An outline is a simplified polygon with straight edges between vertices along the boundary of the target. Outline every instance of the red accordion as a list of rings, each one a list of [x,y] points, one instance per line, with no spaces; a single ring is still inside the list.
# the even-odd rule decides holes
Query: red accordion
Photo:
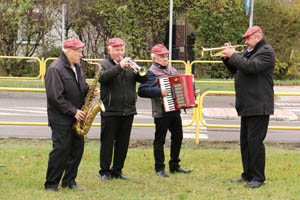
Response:
[[[186,108],[197,107],[197,106],[194,83],[194,75],[190,74],[179,74],[179,75],[160,77],[158,78],[158,82],[159,86],[163,89],[165,89],[168,91],[168,95],[162,98],[163,105],[164,109],[165,112],[169,112],[177,110]]]

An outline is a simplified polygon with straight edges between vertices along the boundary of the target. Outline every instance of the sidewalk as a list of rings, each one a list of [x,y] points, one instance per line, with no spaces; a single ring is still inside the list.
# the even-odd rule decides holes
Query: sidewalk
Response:
[[[235,109],[236,108],[204,108],[203,111],[203,116],[204,118],[215,119],[234,120],[240,119],[239,118]],[[270,120],[273,121],[297,121],[298,119],[297,115],[287,109],[275,109],[274,113],[275,114],[270,116]]]
[[[239,119],[239,118],[236,111],[234,107],[232,108],[203,108],[203,118],[216,119],[235,120]],[[270,118],[271,121],[296,121],[298,120],[298,116],[291,111],[287,109],[276,108],[276,105],[275,108],[274,115],[271,115]],[[300,86],[275,86],[274,88],[274,92],[299,93],[300,93]],[[275,98],[275,102],[299,102],[300,104],[300,96],[276,96]]]

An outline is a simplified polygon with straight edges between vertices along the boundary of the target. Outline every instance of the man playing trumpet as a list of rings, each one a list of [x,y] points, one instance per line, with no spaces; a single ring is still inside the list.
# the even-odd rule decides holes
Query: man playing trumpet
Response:
[[[131,64],[132,60],[128,57],[123,58],[125,54],[125,42],[119,38],[111,38],[108,43],[108,58],[101,62],[102,69],[99,81],[101,85],[101,99],[105,107],[106,111],[101,113],[101,134],[100,139],[101,143],[100,152],[100,173],[102,181],[112,180],[112,178],[127,179],[123,174],[122,171],[127,153],[134,114],[137,114],[136,109],[136,82],[142,83],[148,81],[148,75],[137,73],[127,67]],[[110,167],[113,153],[114,154],[112,167]]]
[[[240,178],[231,180],[234,182],[249,182],[244,186],[252,188],[258,188],[265,182],[265,149],[263,141],[266,137],[270,115],[274,113],[274,101],[273,80],[273,76],[275,64],[275,54],[273,49],[263,36],[262,29],[258,26],[253,27],[249,28],[243,36],[248,47],[242,55],[237,54],[235,48],[229,47],[222,51],[222,60],[231,73],[235,74],[236,105],[235,105],[238,115],[241,116],[240,140],[240,144],[243,168],[243,172]],[[230,46],[230,43],[225,43],[225,46]]]

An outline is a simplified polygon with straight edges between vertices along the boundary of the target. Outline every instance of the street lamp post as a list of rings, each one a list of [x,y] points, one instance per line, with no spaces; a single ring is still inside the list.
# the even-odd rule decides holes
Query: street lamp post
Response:
[[[173,28],[173,0],[170,0],[170,12],[169,27],[169,53],[170,51],[169,56],[169,60],[172,60],[172,38],[173,32],[172,34]],[[172,63],[169,63],[169,67],[171,64]]]

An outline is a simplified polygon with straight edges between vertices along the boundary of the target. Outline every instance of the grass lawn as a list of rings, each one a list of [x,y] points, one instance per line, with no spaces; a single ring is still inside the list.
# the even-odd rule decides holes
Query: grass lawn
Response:
[[[99,141],[90,140],[86,141],[85,150],[77,178],[77,184],[85,188],[82,192],[59,188],[59,193],[48,192],[43,189],[48,159],[48,155],[51,149],[51,140],[23,139],[0,139],[0,163],[7,165],[0,169],[0,199],[10,200],[42,199],[101,199],[106,200],[123,199],[129,200],[144,199],[194,199],[262,199],[284,199],[300,199],[300,167],[299,163],[300,153],[300,144],[267,144],[266,149],[267,154],[266,161],[266,173],[267,181],[265,185],[257,189],[249,189],[238,183],[231,184],[230,179],[239,177],[241,170],[241,163],[239,147],[237,143],[231,143],[203,142],[196,146],[193,140],[184,140],[181,153],[182,167],[194,169],[191,174],[171,174],[169,178],[162,178],[155,175],[151,141],[136,141],[132,139],[123,173],[131,179],[127,181],[117,180],[102,182],[98,173],[99,167]],[[165,152],[167,162],[169,158],[169,142],[167,142]]]

